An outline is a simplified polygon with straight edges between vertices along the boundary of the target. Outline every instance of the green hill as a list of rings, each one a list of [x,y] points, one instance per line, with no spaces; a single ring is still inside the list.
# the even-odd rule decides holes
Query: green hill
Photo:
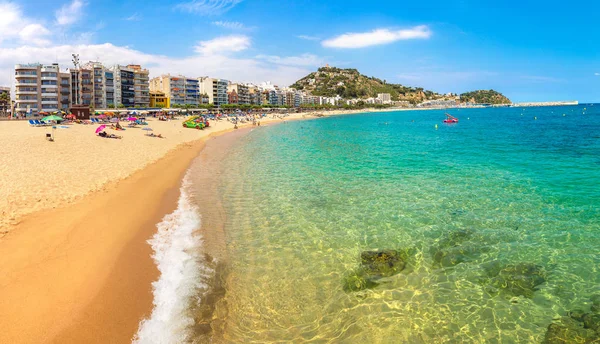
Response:
[[[410,87],[399,84],[388,83],[384,80],[373,77],[368,77],[359,73],[357,69],[342,69],[334,67],[320,67],[317,72],[314,72],[295,82],[291,87],[299,90],[303,90],[315,96],[322,96],[333,97],[338,95],[345,99],[377,97],[377,93],[389,93],[392,100],[398,101],[408,101],[414,104],[427,100],[438,99],[442,99],[444,96],[419,87]]]
[[[492,90],[478,90],[470,92],[464,93],[460,95],[460,101],[463,103],[468,102],[472,103],[485,104],[511,104],[512,102],[506,97],[502,94],[496,91]]]

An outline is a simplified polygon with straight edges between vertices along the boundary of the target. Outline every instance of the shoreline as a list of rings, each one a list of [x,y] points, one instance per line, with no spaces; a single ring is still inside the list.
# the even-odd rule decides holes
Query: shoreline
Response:
[[[55,342],[59,343],[96,342],[101,343],[130,341],[137,330],[139,320],[152,310],[151,282],[157,279],[158,272],[150,255],[153,251],[146,242],[156,230],[156,223],[174,209],[182,177],[192,159],[200,152],[206,139],[201,139],[166,155],[158,161],[128,177],[106,192],[92,193],[76,204],[53,210],[46,210],[28,216],[18,225],[18,229],[1,243],[3,262],[0,271],[0,322],[5,330],[0,332],[0,343],[28,343]],[[167,168],[173,172],[156,177],[157,173]]]
[[[139,322],[151,313],[153,299],[151,283],[158,279],[158,270],[151,256],[152,250],[146,241],[156,232],[156,224],[176,208],[180,185],[184,174],[203,149],[207,140],[234,130],[229,122],[217,122],[217,127],[191,142],[181,143],[156,160],[150,162],[121,179],[108,181],[100,187],[72,200],[23,215],[13,227],[0,239],[0,250],[4,261],[0,268],[0,322],[6,330],[0,332],[0,342],[15,343],[29,343],[130,342],[138,329]],[[260,120],[266,126],[290,120],[318,119],[314,113],[305,113],[280,119]],[[366,111],[345,111],[326,114],[326,116],[362,113]],[[252,128],[251,122],[238,126]]]
[[[176,209],[182,178],[192,162],[204,148],[207,140],[231,132],[232,128],[222,128],[191,143],[181,144],[161,158],[117,182],[82,197],[80,201],[52,209],[45,209],[26,215],[0,243],[3,263],[0,267],[0,322],[5,330],[0,332],[0,343],[82,343],[131,342],[141,320],[149,315],[153,306],[152,284],[160,275],[152,257],[152,249],[147,242],[156,231],[156,224]]]

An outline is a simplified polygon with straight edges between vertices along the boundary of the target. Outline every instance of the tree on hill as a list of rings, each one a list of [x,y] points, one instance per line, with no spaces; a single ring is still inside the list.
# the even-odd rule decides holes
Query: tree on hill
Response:
[[[510,100],[502,94],[492,89],[488,90],[478,90],[464,93],[460,95],[460,101],[480,104],[511,104]]]

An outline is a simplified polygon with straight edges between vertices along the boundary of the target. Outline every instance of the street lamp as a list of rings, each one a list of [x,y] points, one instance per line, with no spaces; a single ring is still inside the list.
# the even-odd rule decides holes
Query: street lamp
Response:
[[[79,54],[72,54],[72,61],[75,68],[76,81],[75,96],[75,105],[78,105],[79,101],[79,99],[78,90],[80,86],[79,83]]]

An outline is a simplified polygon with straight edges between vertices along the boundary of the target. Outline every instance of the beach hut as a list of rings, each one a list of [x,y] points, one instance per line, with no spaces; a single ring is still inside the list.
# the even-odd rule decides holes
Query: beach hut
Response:
[[[86,120],[90,118],[90,110],[89,106],[83,105],[74,105],[70,108],[70,112],[76,116],[76,119],[82,120]]]

